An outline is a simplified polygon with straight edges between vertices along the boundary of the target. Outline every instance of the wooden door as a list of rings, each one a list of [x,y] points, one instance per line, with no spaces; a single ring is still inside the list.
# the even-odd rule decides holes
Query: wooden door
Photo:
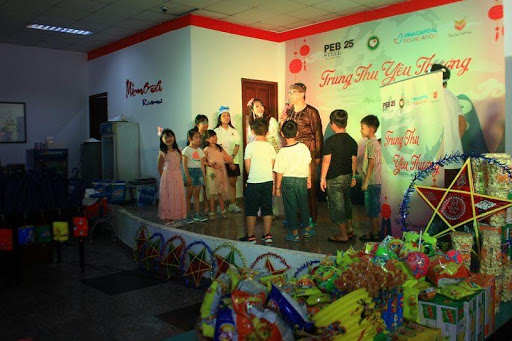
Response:
[[[242,78],[242,101],[244,113],[242,121],[243,123],[243,151],[247,143],[248,119],[250,112],[246,105],[251,98],[257,98],[261,100],[265,106],[265,110],[270,116],[275,117],[279,122],[278,109],[277,82],[273,82],[260,80],[246,79]],[[247,175],[244,169],[244,184],[247,179]]]
[[[100,124],[108,121],[108,109],[107,92],[89,96],[89,125],[90,137],[96,139],[101,140],[100,128]]]

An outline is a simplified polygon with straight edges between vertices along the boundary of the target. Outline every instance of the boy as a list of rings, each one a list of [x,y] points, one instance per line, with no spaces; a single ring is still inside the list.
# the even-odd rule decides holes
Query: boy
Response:
[[[254,121],[251,130],[255,136],[255,140],[247,145],[245,150],[244,161],[245,168],[248,174],[247,186],[245,192],[244,198],[245,208],[245,215],[247,218],[247,234],[238,240],[255,243],[256,239],[254,233],[254,228],[259,209],[261,209],[261,216],[263,217],[264,233],[262,240],[266,243],[272,243],[272,237],[270,230],[272,219],[272,197],[275,193],[275,188],[273,185],[273,169],[276,153],[272,145],[265,140],[268,133],[268,124],[266,120],[262,119],[258,119]]]
[[[363,138],[368,138],[365,147],[363,163],[363,170],[364,176],[362,189],[365,193],[365,207],[371,222],[371,231],[359,238],[363,241],[380,241],[385,236],[379,236],[379,222],[381,186],[381,149],[380,144],[375,135],[380,124],[378,118],[374,115],[368,115],[361,120],[361,133]]]
[[[279,198],[282,194],[284,204],[285,214],[290,229],[290,233],[284,238],[288,241],[296,242],[300,241],[298,231],[299,223],[297,215],[298,210],[303,220],[309,225],[309,217],[308,194],[307,190],[311,188],[311,173],[310,164],[312,159],[311,154],[308,148],[305,144],[297,142],[296,137],[298,133],[298,126],[296,122],[292,121],[287,121],[282,124],[281,133],[287,144],[281,148],[276,157],[274,168],[276,175],[276,194]],[[317,234],[310,226],[307,226],[303,232],[304,238],[308,238]]]
[[[338,225],[339,233],[329,237],[328,241],[339,243],[344,243],[353,238],[352,215],[352,206],[349,195],[351,187],[354,187],[356,183],[355,175],[356,169],[356,162],[358,146],[354,139],[346,132],[348,113],[342,109],[336,109],[330,115],[330,126],[335,134],[326,140],[324,148],[324,155],[322,163],[320,185],[321,190],[325,192],[326,188],[328,189],[328,205],[332,222]]]

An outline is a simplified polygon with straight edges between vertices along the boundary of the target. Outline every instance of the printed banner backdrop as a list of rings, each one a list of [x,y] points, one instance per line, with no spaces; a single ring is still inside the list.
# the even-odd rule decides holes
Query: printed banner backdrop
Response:
[[[464,152],[504,152],[505,106],[504,48],[503,39],[503,6],[501,0],[467,0],[456,3],[352,26],[286,42],[286,85],[299,81],[307,85],[306,101],[318,109],[320,113],[326,138],[333,133],[327,129],[329,115],[334,109],[343,108],[349,113],[347,132],[359,142],[359,158],[362,159],[364,144],[360,134],[360,119],[369,114],[374,114],[381,118],[383,105],[387,102],[380,95],[380,87],[399,81],[427,73],[432,63],[442,63],[451,69],[451,76],[447,88],[458,97],[468,124],[467,130],[462,140]],[[443,127],[433,120],[427,124],[435,124],[440,131]],[[383,137],[384,132],[379,129],[377,137]],[[386,159],[387,164],[392,164],[392,159]],[[399,208],[392,207],[393,212]]]
[[[401,205],[405,191],[409,186],[414,173],[419,170],[423,170],[431,165],[432,160],[441,158],[444,154],[443,137],[443,129],[439,129],[440,124],[433,124],[433,122],[443,122],[443,117],[447,116],[446,107],[443,103],[444,97],[442,82],[442,72],[436,72],[412,78],[386,86],[381,89],[381,97],[384,102],[381,119],[382,181],[382,192],[388,203],[392,208],[391,223],[393,234],[398,234],[401,229],[401,219],[398,209],[393,209]],[[414,207],[407,219],[409,229],[417,230],[425,227],[432,211],[419,196],[415,195],[411,198],[410,207]],[[422,185],[429,186],[442,185],[444,181],[444,171],[440,169],[430,177],[423,181]]]

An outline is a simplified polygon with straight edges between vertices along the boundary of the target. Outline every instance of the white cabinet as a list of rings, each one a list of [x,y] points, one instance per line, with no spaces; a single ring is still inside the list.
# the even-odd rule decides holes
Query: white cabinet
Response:
[[[130,180],[140,177],[140,145],[139,124],[136,122],[107,122],[100,125],[102,150],[102,178],[105,180]]]

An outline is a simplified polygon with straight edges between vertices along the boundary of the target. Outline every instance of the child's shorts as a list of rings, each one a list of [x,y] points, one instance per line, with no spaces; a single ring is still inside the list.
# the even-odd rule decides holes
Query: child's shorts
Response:
[[[247,183],[247,186],[245,190],[244,201],[244,208],[245,216],[258,216],[258,211],[261,207],[261,216],[272,216],[273,213],[272,208],[272,202],[273,180],[268,182],[260,183]]]
[[[188,168],[188,172],[190,176],[192,182],[191,186],[203,186],[204,184],[203,172],[202,172],[201,168]]]
[[[367,214],[370,218],[374,218],[379,217],[380,212],[381,208],[380,202],[381,190],[381,184],[377,185],[369,185],[365,193],[365,206]]]

